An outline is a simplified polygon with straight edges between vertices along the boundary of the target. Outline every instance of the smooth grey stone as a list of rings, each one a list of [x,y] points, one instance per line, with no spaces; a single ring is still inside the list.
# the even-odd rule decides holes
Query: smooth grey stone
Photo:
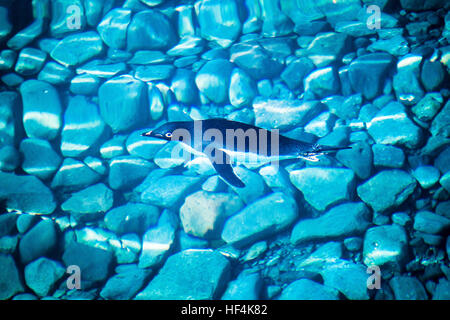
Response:
[[[144,65],[151,64],[156,64],[165,63],[170,61],[170,59],[167,55],[160,51],[142,50],[140,50],[135,52],[132,58],[127,61],[128,64]]]
[[[207,40],[216,42],[220,46],[226,48],[230,46],[237,38],[241,30],[241,22],[239,18],[239,10],[238,5],[235,0],[202,0],[198,5],[198,12],[197,16],[202,37]]]
[[[137,300],[151,300],[172,299],[176,300],[195,299],[217,299],[224,288],[230,276],[230,262],[221,254],[212,250],[185,250],[170,256],[157,275],[150,281],[149,285],[140,292],[135,298]]]
[[[6,200],[6,208],[12,209],[29,213],[50,214],[56,209],[56,203],[54,197],[50,190],[37,178],[33,176],[21,176],[10,173],[6,173],[0,172],[0,200]]]
[[[147,203],[167,208],[173,207],[183,199],[188,194],[195,190],[197,185],[202,181],[196,177],[191,177],[179,175],[170,175],[162,177],[156,181],[151,181],[141,195],[141,202]]]
[[[411,111],[416,115],[419,120],[424,121],[428,121],[432,120],[434,116],[438,113],[444,101],[443,96],[439,93],[427,93],[417,104],[412,107]]]
[[[336,159],[340,162],[345,166],[353,170],[358,177],[362,179],[366,179],[370,177],[372,169],[372,158],[373,160],[372,150],[369,144],[365,142],[359,142],[352,145],[352,149],[341,150],[336,153]]]
[[[45,19],[38,18],[25,28],[17,33],[11,38],[8,40],[7,45],[10,48],[14,50],[19,50],[31,43],[39,37],[44,31],[47,27],[47,23]],[[45,1],[40,2],[44,3]]]
[[[138,264],[139,268],[144,268],[155,267],[164,262],[168,255],[173,244],[174,244],[176,231],[178,224],[178,219],[174,212],[166,210],[161,213],[157,225],[149,228],[142,237],[142,250],[140,255]]]
[[[393,146],[380,144],[373,144],[372,146],[373,156],[373,160],[374,166],[379,167],[400,168],[404,165],[405,156],[402,149]]]
[[[422,143],[423,133],[420,127],[419,127],[409,118],[405,108],[400,103],[395,101],[390,103],[378,112],[368,125],[367,123],[369,133],[376,143],[381,144],[402,145],[408,148],[414,148]]]
[[[84,74],[73,77],[70,83],[70,91],[75,94],[78,95],[84,95],[88,96],[92,95],[96,93],[98,88],[100,85],[100,79],[97,77],[93,75],[89,74]]]
[[[256,97],[253,102],[253,108],[255,115],[255,124],[256,126],[265,128],[269,130],[274,129],[286,130],[300,126],[304,126],[323,110],[323,106],[317,101],[286,100],[280,99],[269,99]]]
[[[176,68],[182,68],[191,67],[192,69],[192,65],[199,61],[197,56],[195,55],[190,55],[192,56],[188,56],[177,58],[173,63]]]
[[[80,161],[72,158],[65,158],[61,166],[56,173],[51,183],[51,188],[54,189],[60,188],[66,191],[79,190],[84,188],[99,181],[101,177],[99,174]]]
[[[215,48],[213,48],[203,53],[201,56],[202,59],[205,60],[209,61],[217,59],[229,59],[229,51],[226,49],[219,47]]]
[[[146,82],[164,80],[171,78],[175,68],[171,65],[162,65],[157,65],[139,66],[136,68],[135,77],[138,79]]]
[[[228,243],[237,246],[243,246],[261,239],[275,234],[286,228],[294,222],[298,215],[298,208],[296,203],[292,197],[279,192],[277,192],[257,200],[248,205],[239,212],[226,220],[222,232],[222,239]]]
[[[244,183],[246,187],[240,188],[234,186],[230,186],[239,196],[244,203],[248,204],[259,198],[267,193],[267,189],[263,179],[260,175],[250,170],[243,167],[237,167],[233,170],[240,178]]]
[[[320,273],[324,281],[324,285],[335,289],[341,292],[348,300],[366,300],[370,299],[367,287],[367,280],[368,276],[365,265],[358,264],[345,260],[339,260],[334,263],[327,265]]]
[[[263,23],[261,32],[264,37],[276,37],[286,35],[292,32],[293,28],[293,24],[291,21],[280,8],[277,3],[270,0],[261,0],[260,3],[261,15],[261,19]]]
[[[15,71],[20,74],[25,76],[29,76],[37,74],[42,68],[44,64],[47,57],[46,53],[38,49],[32,48],[25,48],[20,51],[15,67]]]
[[[410,50],[407,40],[401,35],[396,35],[391,38],[387,39],[382,39],[378,40],[370,45],[367,49],[372,52],[383,51],[392,55],[400,57],[406,55]]]
[[[153,167],[154,165],[147,161],[138,157],[130,156],[121,156],[114,158],[112,158],[109,164],[109,170],[108,183],[112,190],[128,190],[133,188],[145,179],[145,178]]]
[[[108,277],[113,261],[113,255],[111,252],[76,242],[72,242],[66,249],[62,257],[65,266],[76,265],[80,268],[81,275],[81,287],[83,288],[90,287],[93,283],[105,281]]]
[[[151,270],[144,270],[137,268],[132,271],[124,272],[117,274],[109,278],[103,288],[100,292],[100,296],[108,300],[129,300],[133,298],[139,291],[142,288],[151,272]]]
[[[186,197],[184,204],[180,207],[180,217],[183,228],[186,233],[201,238],[214,238],[220,235],[223,225],[224,220],[238,211],[243,207],[243,204],[239,197],[235,195],[224,193],[211,193],[203,191],[199,191]]]
[[[305,92],[309,92],[320,98],[337,93],[340,87],[339,81],[336,73],[333,69],[333,67],[325,67],[327,68],[318,69],[309,74],[304,80],[304,88]]]
[[[390,280],[389,284],[393,291],[395,296],[395,300],[427,300],[428,298],[427,294],[425,290],[420,281],[416,278],[408,276],[396,276]]]
[[[394,169],[390,170],[385,170],[380,172],[356,188],[359,196],[364,202],[368,204],[376,211],[381,212],[393,209],[404,202],[414,190],[417,184],[416,180],[408,173],[402,170]]]
[[[19,271],[18,271],[14,260],[12,256],[3,254],[0,253],[0,270],[3,270],[0,273],[0,285],[2,289],[0,292],[0,299],[5,300],[10,298],[18,293],[23,292],[25,289],[19,277]]]
[[[131,20],[131,10],[127,9],[119,8],[114,8],[105,15],[102,20],[97,27],[97,31],[98,31],[102,39],[109,47],[118,49],[125,48],[126,44],[127,28]]]
[[[87,188],[72,194],[66,201],[62,203],[61,208],[63,211],[67,211],[73,215],[78,220],[90,219],[91,217],[95,217],[108,211],[113,206],[114,196],[113,192],[102,183],[98,183]]]
[[[103,49],[103,43],[99,35],[94,30],[82,33],[77,33],[66,37],[61,40],[51,52],[50,54],[53,59],[65,66],[77,66],[100,54]]]
[[[22,167],[25,172],[29,174],[34,175],[43,180],[50,178],[58,169],[62,161],[61,157],[53,149],[48,141],[34,138],[23,139],[20,145],[20,151],[23,156],[23,160]]]
[[[258,273],[253,273],[247,274],[243,271],[237,278],[236,280],[229,282],[227,287],[224,293],[221,298],[221,300],[258,300],[259,298],[262,285],[262,279]]]
[[[47,62],[44,66],[38,75],[37,79],[48,82],[54,85],[61,85],[67,83],[73,76],[73,72],[68,68],[55,62]]]
[[[101,155],[103,159],[109,159],[126,154],[125,141],[128,137],[124,135],[114,135],[111,139],[107,141],[103,144],[102,145],[99,150]]]
[[[111,63],[106,63],[102,60],[93,60],[88,62],[82,66],[78,67],[76,71],[79,74],[88,74],[96,76],[100,78],[105,78],[107,79],[116,76],[117,74],[125,72],[127,68],[126,64],[122,62],[115,63],[109,64]]]
[[[198,90],[196,86],[195,79],[195,73],[187,69],[177,68],[172,78],[171,87],[170,87],[174,94],[177,101],[181,103],[189,105],[197,101],[198,94]]]
[[[14,65],[16,60],[17,54],[15,51],[7,49],[0,51],[0,70],[4,71],[7,70],[11,70]]]
[[[357,92],[359,92],[368,100],[375,98],[380,93],[385,81],[386,75],[393,61],[393,59],[391,55],[384,53],[371,53],[359,57],[349,64],[349,77],[352,88]]]
[[[333,114],[330,112],[325,111],[320,114],[315,118],[310,121],[304,128],[304,132],[307,133],[312,134],[319,138],[326,136],[332,129],[336,121],[337,117]]]
[[[157,223],[159,216],[159,211],[157,207],[150,205],[139,203],[132,203],[130,202],[122,206],[116,207],[109,211],[107,213],[104,218],[105,224],[108,229],[120,235],[130,233],[142,234],[149,228]]]
[[[50,84],[43,81],[35,80],[26,80],[20,87],[20,91],[23,103],[23,123],[25,131],[28,137],[33,138],[39,138],[49,140],[53,140],[58,134],[62,123],[61,118],[62,108],[57,90]]]
[[[88,155],[83,161],[86,165],[94,171],[101,175],[105,175],[105,174],[107,170],[105,165],[101,159],[95,157],[89,156]]]
[[[228,60],[222,59],[218,59],[216,60],[208,61],[200,70],[197,74],[195,80],[197,86],[202,94],[203,94],[210,100],[216,103],[223,103],[228,101],[229,84],[233,66]]]
[[[432,166],[418,166],[412,173],[413,175],[419,183],[422,188],[426,189],[430,188],[438,182],[440,177],[440,173],[438,169]]]
[[[432,122],[431,126],[429,130],[433,136],[442,136],[447,138],[450,137],[450,103],[448,100],[445,105],[441,110],[435,117]]]
[[[362,234],[370,224],[368,220],[369,212],[368,208],[362,202],[357,202],[353,203],[345,203],[332,208],[318,218],[301,220],[293,228],[290,239],[291,243],[296,244],[318,239],[320,240],[332,238],[348,237],[349,236]]]
[[[181,39],[179,43],[169,50],[168,49],[167,54],[170,56],[189,56],[196,55],[202,52],[203,51],[204,41],[202,38],[193,36],[189,36]]]
[[[41,50],[49,54],[51,53],[51,52],[56,46],[59,42],[60,40],[52,38],[41,38],[43,39],[39,39],[37,44]]]
[[[0,148],[0,170],[5,172],[10,172],[15,170],[20,165],[20,161],[21,161],[19,152],[13,147],[9,145],[6,145]]]
[[[286,287],[282,292],[278,300],[339,300],[339,294],[337,290],[308,279],[300,279],[293,282]]]
[[[170,48],[176,43],[176,36],[168,18],[160,12],[155,10],[144,10],[146,11],[141,11],[134,15],[127,29],[127,49],[133,52],[139,50],[144,50],[149,49],[149,50]]]
[[[101,85],[98,92],[99,98],[100,113],[105,122],[110,126],[114,133],[131,129],[146,122],[148,118],[148,111],[145,101],[145,83],[128,75],[122,75],[109,80]]]
[[[314,63],[316,67],[320,68],[324,67],[341,58],[346,48],[347,40],[348,38],[346,34],[340,33],[329,32],[318,34],[310,44],[306,52],[308,58]]]
[[[56,248],[58,243],[58,237],[55,225],[52,220],[42,220],[37,224],[30,230],[26,233],[20,241],[19,246],[19,250],[20,256],[22,263],[27,264],[32,261],[42,256],[51,255]]]
[[[368,266],[376,265],[377,266],[388,265],[396,269],[402,268],[407,261],[406,261],[408,253],[408,242],[406,233],[404,227],[394,224],[392,225],[377,226],[369,229],[366,233],[364,239],[363,255],[364,263]]]
[[[290,173],[290,179],[294,186],[302,192],[305,199],[308,203],[318,210],[322,211],[334,204],[348,200],[352,200],[355,187],[355,175],[352,170],[343,168],[310,167],[292,171]]]
[[[69,101],[68,106],[64,114],[64,124],[61,136],[61,152],[64,157],[80,157],[90,153],[98,147],[105,135],[106,126],[99,113],[98,106],[92,103],[84,96],[79,95],[70,98]]]
[[[244,71],[238,68],[234,68],[231,77],[229,91],[229,95],[230,103],[234,106],[238,108],[251,105],[252,102],[257,93],[256,85],[253,79],[247,75]]]
[[[52,0],[51,3],[51,11],[50,32],[53,37],[57,38],[61,38],[69,34],[78,32],[85,29],[86,25],[86,17],[84,13],[82,0]]]
[[[283,80],[288,86],[291,90],[296,89],[302,90],[303,86],[303,79],[314,70],[314,65],[311,60],[305,57],[303,57],[293,61],[289,63],[280,76]]]
[[[24,274],[25,276],[25,281],[28,287],[31,288],[36,295],[41,297],[46,296],[51,292],[55,285],[58,280],[62,278],[65,273],[65,268],[58,262],[51,260],[47,258],[40,258],[36,260],[25,266]]]
[[[430,234],[438,234],[442,233],[450,227],[450,219],[428,211],[420,211],[415,214],[414,220],[414,229],[418,231]]]
[[[283,68],[283,64],[271,56],[268,51],[261,46],[262,45],[255,41],[250,41],[248,42],[235,44],[230,49],[230,61],[232,62],[245,71],[253,78],[256,80],[273,78],[279,75]]]
[[[423,57],[420,55],[411,54],[405,56],[397,62],[397,72],[393,78],[393,87],[398,100],[405,105],[409,106],[415,104],[422,99],[425,93],[420,84],[419,79],[420,65],[422,61]]]

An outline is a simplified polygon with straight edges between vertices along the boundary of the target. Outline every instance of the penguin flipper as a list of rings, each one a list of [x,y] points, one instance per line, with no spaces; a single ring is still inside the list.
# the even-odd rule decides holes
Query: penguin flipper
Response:
[[[235,173],[230,163],[229,158],[223,151],[217,149],[213,149],[215,150],[215,155],[213,159],[210,158],[212,164],[216,171],[222,179],[233,186],[241,188],[245,187],[245,185],[239,177]],[[221,159],[223,161],[217,161],[217,159]]]

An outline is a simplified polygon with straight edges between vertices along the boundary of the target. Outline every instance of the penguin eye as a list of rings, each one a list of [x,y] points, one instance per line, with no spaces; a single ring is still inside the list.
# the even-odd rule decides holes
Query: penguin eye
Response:
[[[164,135],[168,138],[171,138],[172,137],[172,133],[169,132]]]

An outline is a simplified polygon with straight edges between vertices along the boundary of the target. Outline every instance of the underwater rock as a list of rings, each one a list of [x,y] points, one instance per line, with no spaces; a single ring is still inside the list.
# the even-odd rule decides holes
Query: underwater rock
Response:
[[[203,51],[204,41],[202,38],[193,36],[189,36],[181,39],[179,43],[175,46],[166,52],[170,56],[178,56],[185,57],[194,56],[202,52]],[[197,58],[194,59],[197,60]]]
[[[65,273],[65,268],[58,262],[51,260],[47,258],[40,258],[36,260],[25,266],[25,270],[24,273],[25,277],[25,281],[28,287],[31,288],[36,295],[42,297],[48,295],[54,287],[56,283]]]
[[[429,130],[433,136],[442,136],[447,138],[450,137],[450,101],[448,101],[445,105],[441,110],[435,117],[432,122],[431,126]]]
[[[230,262],[221,254],[212,250],[201,250],[186,250],[170,256],[159,272],[150,282],[148,286],[135,297],[136,300],[182,300],[191,299],[196,300],[213,299],[217,299],[227,282],[230,276]]]
[[[113,254],[109,251],[104,250],[72,241],[66,249],[62,257],[65,266],[75,265],[79,267],[82,275],[81,280],[81,288],[87,288],[91,287],[93,283],[100,282],[106,280],[113,262]]]
[[[358,142],[352,145],[352,149],[348,149],[340,150],[336,153],[336,159],[340,162],[345,166],[353,170],[358,177],[362,179],[366,179],[369,178],[372,170],[372,158],[373,158],[371,146],[365,142]]]
[[[145,130],[137,130],[129,135],[126,141],[126,149],[131,155],[145,159],[150,160],[154,158],[157,153],[167,142],[163,140],[157,138],[147,137],[143,137],[141,133]],[[111,139],[111,148],[117,149],[117,153],[119,151],[118,146],[112,143]],[[112,159],[113,155],[112,154],[107,157]],[[103,147],[106,148],[110,148],[104,144]],[[104,150],[105,158],[106,154],[106,150]],[[123,154],[117,154],[118,156]]]
[[[155,65],[137,66],[135,74],[135,78],[141,80],[145,82],[165,80],[170,78],[174,71],[174,67],[171,65],[162,64],[160,65]]]
[[[196,75],[195,82],[197,86],[201,93],[205,95],[208,99],[214,102],[219,104],[228,101],[228,95],[230,79],[233,67],[233,66],[228,60],[222,59],[215,59],[217,60],[208,61],[200,70]]]
[[[181,103],[189,105],[189,104],[193,103],[197,100],[198,94],[198,90],[195,82],[195,78],[196,74],[190,70],[181,68],[177,68],[172,78],[171,87],[170,87],[174,94],[177,101]]]
[[[289,63],[280,76],[283,80],[288,86],[291,90],[296,89],[302,90],[303,84],[303,79],[314,70],[314,65],[311,60],[305,57],[303,57],[293,61]]]
[[[3,290],[0,290],[0,299],[4,300],[8,299],[17,294],[24,291],[24,287],[20,279],[19,275],[19,271],[18,271],[14,260],[12,256],[3,254],[0,253],[0,270],[3,270],[0,273],[0,286]]]
[[[68,68],[58,63],[54,62],[47,62],[44,66],[38,75],[37,79],[48,82],[54,85],[61,85],[67,83],[73,76],[73,72]]]
[[[105,299],[112,300],[129,300],[133,298],[139,291],[142,288],[151,272],[150,270],[144,270],[136,267],[134,268],[117,274],[109,278],[102,290],[100,292],[100,296]]]
[[[56,173],[51,183],[51,189],[61,188],[67,191],[75,190],[79,190],[84,188],[90,185],[95,183],[100,180],[101,176],[82,162],[78,160],[70,158],[65,158],[61,166]]]
[[[359,197],[376,211],[381,212],[393,209],[403,203],[413,192],[417,184],[416,180],[408,173],[402,170],[393,169],[391,170],[385,170],[380,172],[362,184],[358,186],[357,191]]]
[[[147,90],[148,95],[148,99],[150,107],[150,118],[153,120],[159,120],[163,116],[165,109],[166,105],[167,95],[164,96],[158,86],[153,84],[152,82],[147,83],[148,91]],[[192,80],[192,84],[196,91],[194,80],[194,75]],[[189,97],[189,99],[195,99],[195,95],[194,97]]]
[[[261,19],[263,23],[262,28],[262,35],[265,37],[274,37],[286,35],[292,32],[293,26],[291,21],[280,8],[278,0],[260,0]]]
[[[422,188],[426,189],[430,188],[434,185],[439,181],[440,175],[439,170],[432,166],[418,166],[412,173],[413,175],[419,183]]]
[[[439,234],[447,230],[450,226],[450,219],[440,215],[427,211],[420,211],[415,214],[414,220],[414,226],[413,226],[415,230],[429,234]]]
[[[367,124],[369,133],[375,141],[379,144],[403,145],[409,148],[414,148],[422,143],[423,133],[420,127],[416,126],[413,121],[409,118],[405,109],[399,102],[391,102],[377,113],[375,117]]]
[[[101,53],[103,49],[103,43],[99,35],[94,31],[89,31],[87,32],[70,35],[61,40],[51,52],[50,55],[53,59],[65,66],[76,66],[85,62]]]
[[[215,42],[222,47],[227,48],[237,39],[241,30],[241,21],[240,23],[238,8],[235,0],[201,0],[198,5],[198,15],[197,13],[198,21],[200,26],[201,34],[207,40]]]
[[[168,210],[164,210],[159,218],[157,225],[149,228],[142,237],[142,250],[139,259],[139,268],[146,268],[158,266],[165,260],[169,253],[171,248],[174,243],[176,231],[178,224],[178,219],[174,212]]]
[[[238,108],[251,105],[253,99],[257,93],[256,85],[253,79],[247,75],[244,71],[238,68],[234,68],[231,77],[230,85],[229,90],[229,97],[231,105],[232,105]]]
[[[394,276],[389,282],[390,287],[391,287],[394,294],[396,300],[427,300],[428,298],[427,294],[423,286],[420,281],[416,278],[408,276]]]
[[[320,68],[324,67],[341,58],[344,52],[348,38],[346,34],[340,33],[329,32],[318,34],[312,41],[308,47],[306,53],[308,58],[314,63],[316,67]]]
[[[102,117],[115,133],[121,131],[127,130],[146,122],[148,118],[148,110],[147,105],[144,101],[146,97],[145,92],[146,87],[144,82],[136,79],[129,75],[122,75],[109,80],[101,85],[98,93],[99,99],[100,113]]]
[[[326,112],[323,112],[315,118],[310,121],[304,128],[304,132],[307,133],[312,134],[320,138],[326,136],[332,129],[334,125],[336,120],[336,116],[330,112],[324,111]]]
[[[64,114],[64,124],[61,136],[61,151],[64,157],[79,157],[85,155],[98,148],[101,139],[105,134],[106,125],[100,116],[97,105],[90,102],[83,96],[75,96],[70,98],[68,106]]]
[[[173,207],[177,204],[188,194],[195,190],[197,186],[201,181],[201,178],[178,175],[171,175],[162,177],[156,181],[151,181],[141,195],[141,200],[143,203],[147,203],[167,208]]]
[[[113,206],[113,192],[102,183],[98,183],[87,188],[72,194],[69,199],[62,203],[61,208],[63,211],[67,211],[73,215],[77,220],[84,221],[95,218],[99,215],[108,211]]]
[[[442,176],[439,181],[442,186],[445,189],[449,192],[450,192],[450,172],[448,172]]]
[[[107,11],[108,13],[114,5],[114,0],[83,0],[84,8],[86,19],[86,21],[89,26],[96,26],[100,21],[102,17],[106,15]]]
[[[75,94],[80,95],[86,95],[88,96],[93,94],[96,93],[98,88],[100,84],[100,79],[97,77],[93,75],[87,74],[84,74],[73,77],[70,83],[70,91]]]
[[[11,91],[0,92],[0,107],[1,111],[0,120],[0,143],[2,146],[11,145],[16,145],[20,141],[21,135],[19,129],[21,119],[17,109],[20,109],[20,102],[18,93]]]
[[[429,92],[432,91],[437,91],[441,84],[445,78],[445,71],[442,65],[439,60],[435,61],[425,60],[422,66],[421,75],[421,81],[423,85],[425,90]]]
[[[108,63],[103,60],[92,60],[81,66],[76,69],[77,74],[88,74],[96,76],[100,78],[109,78],[113,77],[118,74],[126,71],[127,67],[124,62],[112,63]]]
[[[43,180],[50,178],[58,169],[61,163],[62,159],[53,149],[49,142],[45,140],[32,138],[22,140],[20,147],[20,151],[23,156],[22,168],[27,174],[34,175]]]
[[[304,86],[305,92],[311,92],[316,96],[320,98],[328,96],[337,93],[339,89],[339,81],[337,76],[335,72],[332,67],[325,67],[327,68],[318,69],[309,74],[304,80]]]
[[[156,10],[147,10],[138,12],[134,15],[127,29],[127,49],[130,51],[164,49],[172,47],[176,41],[176,36],[168,18],[162,13]]]
[[[419,120],[424,121],[428,121],[432,120],[434,116],[438,113],[444,101],[442,95],[439,93],[427,93],[417,104],[412,107],[412,112],[416,115]]]
[[[293,228],[290,239],[291,243],[296,244],[312,240],[345,237],[362,234],[366,230],[370,223],[368,220],[369,212],[368,208],[361,202],[357,202],[353,203],[347,203],[336,206],[317,218],[311,219],[305,219],[298,222]]]
[[[243,188],[240,188],[233,186],[230,187],[238,194],[242,201],[246,204],[250,203],[259,198],[265,194],[267,190],[264,181],[260,175],[250,170],[239,166],[234,169],[234,171],[240,178],[245,185]]]
[[[391,55],[384,53],[371,53],[359,57],[350,63],[349,68],[349,77],[353,90],[362,94],[366,99],[370,100],[376,97],[380,92],[384,84],[386,74],[393,61],[393,59]]]
[[[102,20],[97,27],[97,30],[102,39],[109,47],[119,49],[125,48],[126,44],[127,28],[131,20],[131,10],[127,9],[119,8],[115,8],[110,11],[104,16]]]
[[[0,172],[0,200],[6,200],[6,208],[29,213],[48,214],[52,213],[56,207],[56,203],[53,195],[49,189],[37,178],[33,176],[21,176],[10,173],[6,173]]]
[[[318,210],[322,211],[334,204],[348,200],[352,200],[355,186],[354,179],[355,175],[352,170],[342,168],[310,167],[292,171],[290,173],[290,179],[294,186],[302,192],[305,199],[309,204]]]
[[[52,251],[56,248],[57,244],[57,238],[56,227],[52,220],[42,220],[35,225],[32,229],[27,232],[19,242],[19,250],[20,256],[22,263],[27,264],[32,261],[40,257],[45,256],[52,253]]]
[[[400,271],[402,269],[406,262],[408,251],[408,242],[407,235],[403,227],[395,224],[391,225],[386,225],[373,227],[368,230],[367,231],[364,238],[363,251],[363,259],[365,265],[370,266],[376,265],[377,266],[388,265],[389,267]]]
[[[393,78],[393,87],[398,100],[405,105],[409,106],[415,104],[424,97],[424,91],[421,86],[418,79],[420,70],[420,65],[422,61],[422,56],[418,55],[411,54],[405,56],[397,62],[397,72]]]
[[[231,53],[230,61],[232,62],[245,71],[249,75],[256,80],[265,79],[270,79],[275,77],[283,70],[283,64],[274,58],[257,42],[249,41],[251,42],[244,42],[233,45],[230,49],[230,55]]]
[[[20,87],[20,91],[23,103],[23,126],[29,138],[39,138],[49,140],[54,139],[57,135],[61,126],[61,118],[62,108],[57,90],[51,85],[43,81],[35,80],[26,80]]]
[[[128,203],[122,206],[116,207],[106,213],[104,221],[107,228],[119,235],[131,233],[141,234],[157,223],[159,216],[159,209],[155,206],[139,203],[128,202]]]
[[[199,191],[186,197],[184,204],[180,207],[180,217],[183,228],[186,233],[197,237],[212,238],[216,237],[220,234],[225,219],[238,211],[243,207],[243,203],[237,196],[226,193],[211,193],[203,191]]]
[[[402,149],[393,146],[381,144],[372,144],[373,158],[373,162],[374,166],[379,167],[397,168],[401,168],[404,164],[405,156]]]
[[[9,11],[7,7],[1,6],[0,9],[0,22],[1,20],[0,27],[0,41],[3,41],[9,35],[12,30],[13,27],[10,22],[8,17],[9,15]]]
[[[16,224],[16,221],[18,218],[17,214],[13,213],[4,213],[0,214],[0,237],[6,236],[6,235],[10,234],[13,230]]]
[[[108,183],[112,190],[128,190],[133,188],[141,182],[149,173],[153,166],[149,161],[140,158],[132,156],[121,156],[114,158],[112,158],[109,164],[109,170]]]
[[[13,67],[16,60],[17,54],[15,51],[7,49],[0,51],[0,70],[3,71],[9,70]]]
[[[245,207],[239,212],[226,220],[222,232],[222,239],[230,244],[241,246],[254,242],[262,238],[275,234],[279,232],[294,222],[298,215],[298,208],[294,199],[290,196],[280,192],[276,192],[253,202]]]
[[[236,280],[229,282],[227,287],[224,293],[221,298],[221,300],[258,300],[262,284],[262,280],[258,273],[254,273],[246,274],[243,271],[237,278]]]
[[[278,99],[269,99],[257,97],[253,102],[253,108],[255,115],[255,125],[270,130],[276,129],[285,130],[305,125],[316,116],[317,116],[324,107],[317,101],[286,100]]]
[[[339,290],[347,299],[354,300],[368,300],[369,296],[367,288],[367,279],[368,277],[365,266],[361,264],[357,264],[344,260],[339,260],[332,264],[328,264],[325,269],[320,272],[321,275],[324,280],[324,285]]]
[[[433,295],[433,300],[449,300],[450,298],[450,281],[441,278],[436,286],[435,291]],[[447,252],[449,252],[448,249]]]
[[[15,71],[20,75],[29,76],[37,74],[42,68],[44,64],[47,57],[46,53],[38,49],[32,48],[25,48],[20,51],[15,67]]]
[[[318,283],[309,279],[304,279],[296,280],[287,286],[282,292],[278,300],[339,300],[339,294],[337,290],[327,286]]]
[[[4,145],[6,146],[0,147],[0,171],[6,172],[10,172],[15,170],[20,164],[20,153],[13,147],[9,145]]]

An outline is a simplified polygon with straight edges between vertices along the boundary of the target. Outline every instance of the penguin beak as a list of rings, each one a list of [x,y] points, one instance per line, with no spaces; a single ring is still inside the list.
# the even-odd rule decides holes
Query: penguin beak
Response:
[[[152,136],[152,131],[147,131],[149,132],[145,132],[141,134],[141,136],[145,136],[150,137]]]

